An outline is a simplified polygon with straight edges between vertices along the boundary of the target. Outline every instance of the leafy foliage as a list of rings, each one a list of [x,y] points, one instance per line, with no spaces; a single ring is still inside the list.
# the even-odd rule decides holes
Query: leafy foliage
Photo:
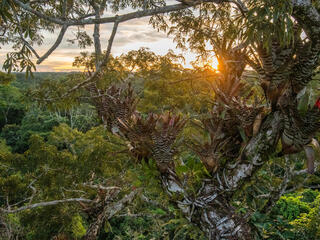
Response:
[[[319,192],[307,189],[299,193],[289,194],[281,197],[273,209],[270,215],[261,214],[260,212],[255,213],[252,219],[253,224],[259,229],[260,234],[259,239],[317,239],[319,236],[318,216],[319,200]]]
[[[205,234],[211,239],[251,239],[254,234],[256,239],[319,239],[319,194],[315,191],[300,192],[302,188],[319,182],[319,176],[305,177],[304,164],[299,158],[279,157],[283,154],[297,154],[306,149],[309,173],[314,171],[315,151],[309,146],[320,127],[320,101],[315,78],[319,64],[320,49],[318,23],[320,1],[278,1],[272,0],[244,1],[178,1],[182,4],[167,6],[165,0],[69,1],[33,1],[5,0],[1,2],[0,44],[12,44],[13,52],[9,52],[3,66],[7,72],[25,70],[27,79],[35,69],[34,56],[40,64],[60,43],[66,29],[74,25],[79,26],[74,39],[68,39],[83,48],[94,43],[96,53],[83,53],[75,59],[74,66],[83,67],[86,72],[65,75],[58,79],[51,77],[37,82],[37,87],[25,93],[39,104],[25,102],[20,105],[22,93],[10,84],[10,76],[1,74],[2,82],[8,84],[1,89],[0,109],[2,113],[0,152],[0,237],[28,239],[69,239],[86,238],[91,233],[100,238],[137,239],[161,238],[170,239],[203,239]],[[107,19],[115,22],[115,31],[118,23],[132,17],[142,17],[160,9],[164,12],[176,8],[167,18],[163,15],[155,15],[149,20],[154,27],[173,35],[178,47],[199,53],[198,63],[215,55],[219,63],[218,72],[204,63],[191,69],[182,68],[183,56],[169,51],[165,56],[159,56],[144,48],[117,57],[109,56],[114,30],[100,67],[101,54],[98,22],[106,9],[118,13],[129,8],[142,10],[137,13]],[[45,31],[53,32],[61,26],[61,32],[52,49],[41,58],[33,47],[43,44]],[[247,64],[257,72],[252,81],[245,78]],[[122,201],[132,193],[140,195],[126,208]],[[94,25],[94,42],[84,28],[86,22]],[[42,201],[50,207],[41,207],[31,204]],[[57,199],[65,199],[62,204],[52,204]],[[109,206],[119,207],[108,214]],[[120,211],[121,215],[112,219],[107,219]],[[187,124],[188,119],[193,119],[194,126]],[[282,196],[287,191],[299,191]]]
[[[1,112],[0,119],[0,129],[4,127],[4,125],[9,124],[19,124],[24,116],[25,112],[25,105],[23,104],[22,93],[17,88],[10,85],[0,85],[0,114]]]

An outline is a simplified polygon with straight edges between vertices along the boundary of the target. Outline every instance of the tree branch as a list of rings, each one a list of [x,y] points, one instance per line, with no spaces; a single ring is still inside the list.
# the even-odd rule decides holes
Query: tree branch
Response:
[[[49,56],[60,44],[63,38],[68,27],[68,25],[63,25],[56,41],[50,49],[41,57],[39,57],[38,61],[37,59],[37,64],[41,64],[45,59],[49,57]]]
[[[53,23],[60,25],[65,25],[65,21],[63,19],[51,17],[42,13],[37,11],[34,9],[28,4],[26,4],[18,0],[13,0],[15,4],[16,4],[20,7],[26,11],[31,13],[35,15],[40,18]]]
[[[128,203],[132,202],[137,193],[141,190],[137,189],[125,196],[120,200],[118,201],[105,206],[102,213],[97,216],[96,220],[89,228],[86,234],[83,238],[85,240],[92,240],[96,239],[105,220],[107,220],[111,218],[123,209],[126,205]]]
[[[304,175],[304,174],[308,174],[308,169],[301,169],[303,170],[295,171],[293,174],[293,176]],[[320,163],[319,162],[315,162],[315,170],[313,171],[318,171],[320,166]]]
[[[110,187],[106,187],[99,184],[100,185],[88,183],[85,183],[82,185],[90,188],[99,189],[110,191],[109,190],[121,189],[118,187],[114,186]]]
[[[95,65],[96,69],[98,68],[99,64],[99,59],[101,56],[102,52],[101,48],[100,35],[100,24],[95,24],[94,27],[94,33],[93,33],[95,52]],[[100,19],[101,7],[101,6],[99,7],[94,1],[90,1],[90,3],[94,9],[95,11],[95,17],[96,19]]]
[[[112,17],[107,17],[98,19],[94,18],[84,19],[77,19],[73,20],[73,19],[66,20],[66,21],[60,18],[56,18],[48,16],[31,8],[28,4],[25,4],[18,0],[13,0],[16,4],[26,11],[30,12],[40,18],[59,25],[75,26],[80,25],[89,25],[96,24],[113,23],[117,22],[119,23],[127,21],[134,19],[139,18],[156,15],[157,14],[162,14],[185,9],[199,5],[202,3],[215,3],[220,4],[218,3],[228,2],[228,0],[208,0],[196,1],[191,4],[180,4],[170,5],[153,9],[140,10],[135,12],[130,13],[121,15],[117,15]]]
[[[0,212],[7,213],[13,213],[20,212],[25,210],[30,209],[47,206],[58,205],[56,204],[71,202],[87,202],[89,203],[94,201],[88,199],[82,198],[71,198],[69,199],[57,200],[46,202],[42,202],[29,205],[18,208],[13,210],[7,209],[0,209]]]
[[[238,189],[245,181],[247,179],[268,160],[271,153],[273,153],[276,146],[279,140],[282,121],[281,112],[272,112],[267,118],[264,122],[259,133],[249,141],[247,145],[244,150],[246,160],[242,160],[238,162],[232,166],[230,166],[222,171],[216,173],[216,176],[221,188],[228,191],[233,191]]]

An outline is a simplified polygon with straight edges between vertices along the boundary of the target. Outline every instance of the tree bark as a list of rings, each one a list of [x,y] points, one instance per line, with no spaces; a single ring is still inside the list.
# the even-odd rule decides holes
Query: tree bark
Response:
[[[203,181],[202,187],[198,192],[196,197],[189,196],[186,191],[182,182],[177,176],[173,167],[168,167],[166,172],[161,175],[161,180],[164,188],[169,195],[179,194],[183,196],[183,200],[176,202],[179,207],[185,215],[188,220],[199,226],[207,235],[209,239],[224,240],[242,239],[247,240],[253,239],[250,226],[248,223],[249,215],[245,216],[239,215],[231,204],[232,195],[237,191],[241,189],[241,187],[264,163],[268,161],[271,154],[275,152],[275,148],[279,140],[282,127],[282,121],[281,112],[277,111],[272,113],[266,117],[258,134],[250,140],[245,148],[243,160],[236,162],[232,167],[224,168],[213,175],[212,179],[207,179]]]

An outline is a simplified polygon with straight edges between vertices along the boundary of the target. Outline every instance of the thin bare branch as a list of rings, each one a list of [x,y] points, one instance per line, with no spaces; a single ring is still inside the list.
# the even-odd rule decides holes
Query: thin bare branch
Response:
[[[292,174],[295,176],[301,175],[308,174],[308,169],[304,169],[302,170],[296,171]],[[320,166],[320,163],[319,162],[315,162],[315,166],[314,171],[318,171]]]
[[[57,39],[50,49],[41,57],[40,56],[37,62],[37,64],[41,64],[45,59],[49,57],[52,52],[59,46],[63,38],[68,27],[68,25],[63,25]]]
[[[71,198],[69,199],[57,200],[46,202],[42,202],[29,205],[18,208],[13,210],[9,209],[0,209],[0,212],[7,213],[15,213],[20,212],[25,210],[30,209],[41,207],[50,206],[56,205],[61,203],[76,202],[86,202],[90,203],[93,202],[92,200],[83,198]]]
[[[111,190],[120,189],[120,188],[115,186],[109,187],[102,186],[101,184],[98,185],[96,184],[85,183],[82,185],[90,188],[98,189],[107,190]]]

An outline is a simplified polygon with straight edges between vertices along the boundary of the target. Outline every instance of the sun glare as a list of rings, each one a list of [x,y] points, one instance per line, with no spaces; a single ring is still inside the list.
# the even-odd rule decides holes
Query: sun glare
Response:
[[[208,67],[213,70],[216,71],[218,71],[218,68],[219,64],[218,59],[214,56],[210,58],[203,62],[202,63],[200,66],[202,65],[202,66],[207,68]]]
[[[213,57],[213,59],[212,57],[210,61],[209,59],[209,64],[214,70],[218,70],[218,67],[219,63],[216,57]]]

